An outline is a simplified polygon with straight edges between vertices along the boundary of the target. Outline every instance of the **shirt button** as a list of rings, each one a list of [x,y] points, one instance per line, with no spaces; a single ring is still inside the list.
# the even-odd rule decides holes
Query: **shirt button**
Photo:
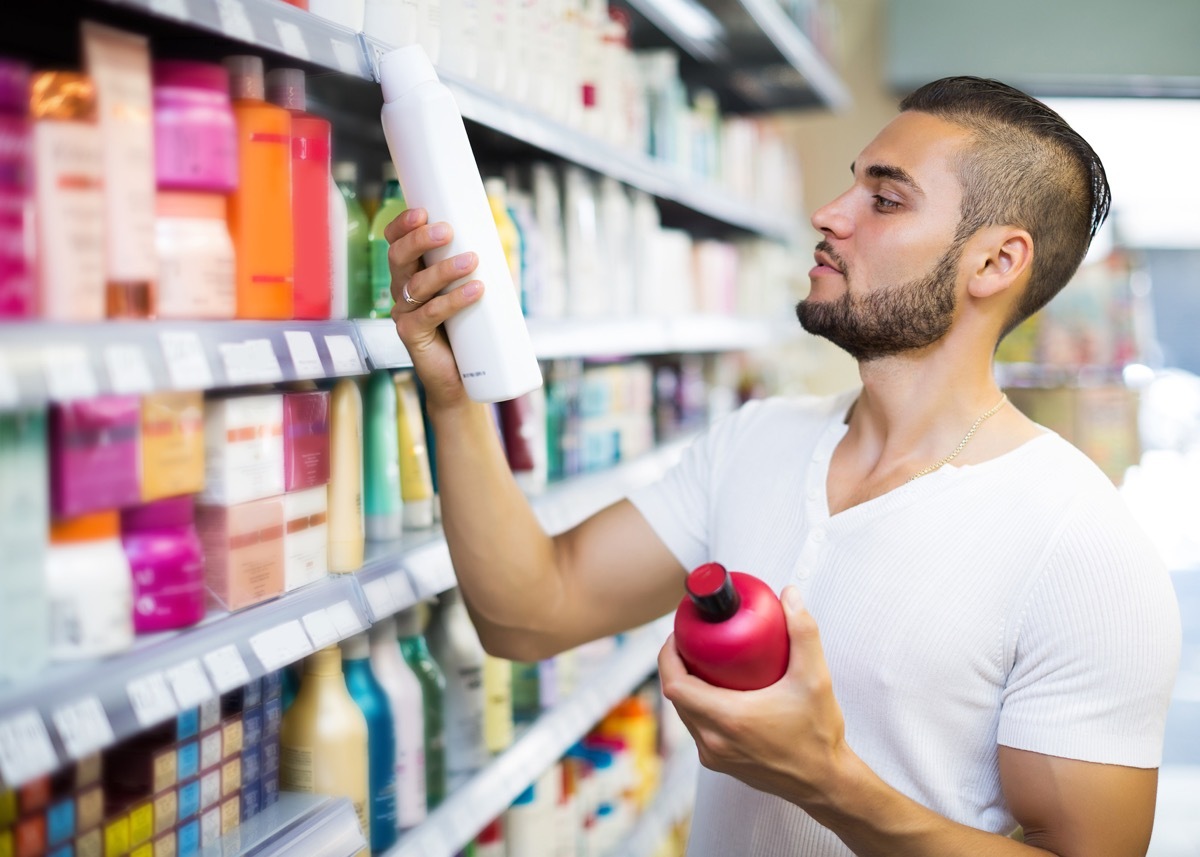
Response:
[[[811,536],[813,541],[817,543],[821,543],[825,542],[826,534],[824,530],[818,528],[813,531]]]

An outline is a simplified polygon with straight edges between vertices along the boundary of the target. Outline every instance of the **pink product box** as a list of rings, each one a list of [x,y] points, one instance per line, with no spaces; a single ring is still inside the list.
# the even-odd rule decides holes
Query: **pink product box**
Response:
[[[140,445],[141,401],[137,396],[104,396],[90,399],[54,405],[51,410],[51,506],[54,516],[61,518],[73,517],[90,512],[140,505]]]
[[[329,394],[325,391],[293,392],[284,394],[284,448],[285,490],[289,492],[307,489],[327,484],[329,480],[330,443],[329,438],[330,425]]]
[[[273,598],[284,593],[284,516],[282,499],[277,497],[230,506],[201,505],[197,509],[197,526],[204,552],[206,583],[210,594],[223,609],[236,611]]]

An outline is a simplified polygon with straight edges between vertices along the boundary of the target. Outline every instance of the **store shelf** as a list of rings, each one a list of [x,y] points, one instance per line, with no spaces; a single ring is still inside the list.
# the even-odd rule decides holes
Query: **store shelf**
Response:
[[[200,625],[181,631],[140,637],[132,650],[103,660],[52,665],[35,676],[0,689],[0,782],[13,787],[126,738],[222,692],[226,692],[363,630],[376,620],[455,586],[454,572],[442,531],[432,528],[391,544],[371,544],[363,568],[355,574],[331,576],[274,600],[237,613],[212,612]],[[662,474],[680,455],[687,441],[678,441],[616,468],[559,483],[533,502],[536,513],[550,532],[559,531],[624,496],[629,490]]]
[[[299,848],[306,857],[353,857],[368,847],[349,798],[333,798],[316,795],[282,792],[277,802],[248,820],[244,821],[216,843],[200,851],[200,857],[293,857]]]
[[[777,344],[798,334],[796,323],[713,315],[693,315],[674,318],[653,318],[637,317],[609,320],[531,319],[527,322],[538,358],[630,356],[669,353],[750,350]]]
[[[448,797],[426,821],[405,835],[397,846],[386,853],[387,857],[452,857],[494,818],[500,815],[515,798],[601,718],[655,669],[658,653],[670,630],[671,618],[665,617],[628,635],[616,651],[591,674],[582,678],[579,690],[554,709],[545,713],[506,751],[498,756],[486,769]]]
[[[678,749],[668,762],[657,793],[625,839],[611,850],[606,857],[652,857],[673,826],[687,816],[694,804],[696,783],[700,767],[697,753],[694,744],[689,743]]]

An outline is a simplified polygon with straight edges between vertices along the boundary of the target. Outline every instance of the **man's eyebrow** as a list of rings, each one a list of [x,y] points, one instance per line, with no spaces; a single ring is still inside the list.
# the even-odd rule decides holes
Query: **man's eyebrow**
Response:
[[[896,181],[906,186],[916,193],[924,196],[924,191],[906,170],[897,166],[881,164],[872,164],[866,168],[866,175],[875,179]],[[856,170],[856,164],[852,163],[850,168],[853,175]]]

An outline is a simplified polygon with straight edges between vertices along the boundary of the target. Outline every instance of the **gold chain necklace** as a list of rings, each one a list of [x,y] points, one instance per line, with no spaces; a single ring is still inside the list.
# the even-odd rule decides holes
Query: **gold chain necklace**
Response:
[[[977,419],[952,453],[933,464],[923,469],[906,481],[911,482],[937,470],[951,461],[958,456],[975,434],[982,423],[998,412],[1008,401],[1006,395],[1002,394],[1001,400]]]

